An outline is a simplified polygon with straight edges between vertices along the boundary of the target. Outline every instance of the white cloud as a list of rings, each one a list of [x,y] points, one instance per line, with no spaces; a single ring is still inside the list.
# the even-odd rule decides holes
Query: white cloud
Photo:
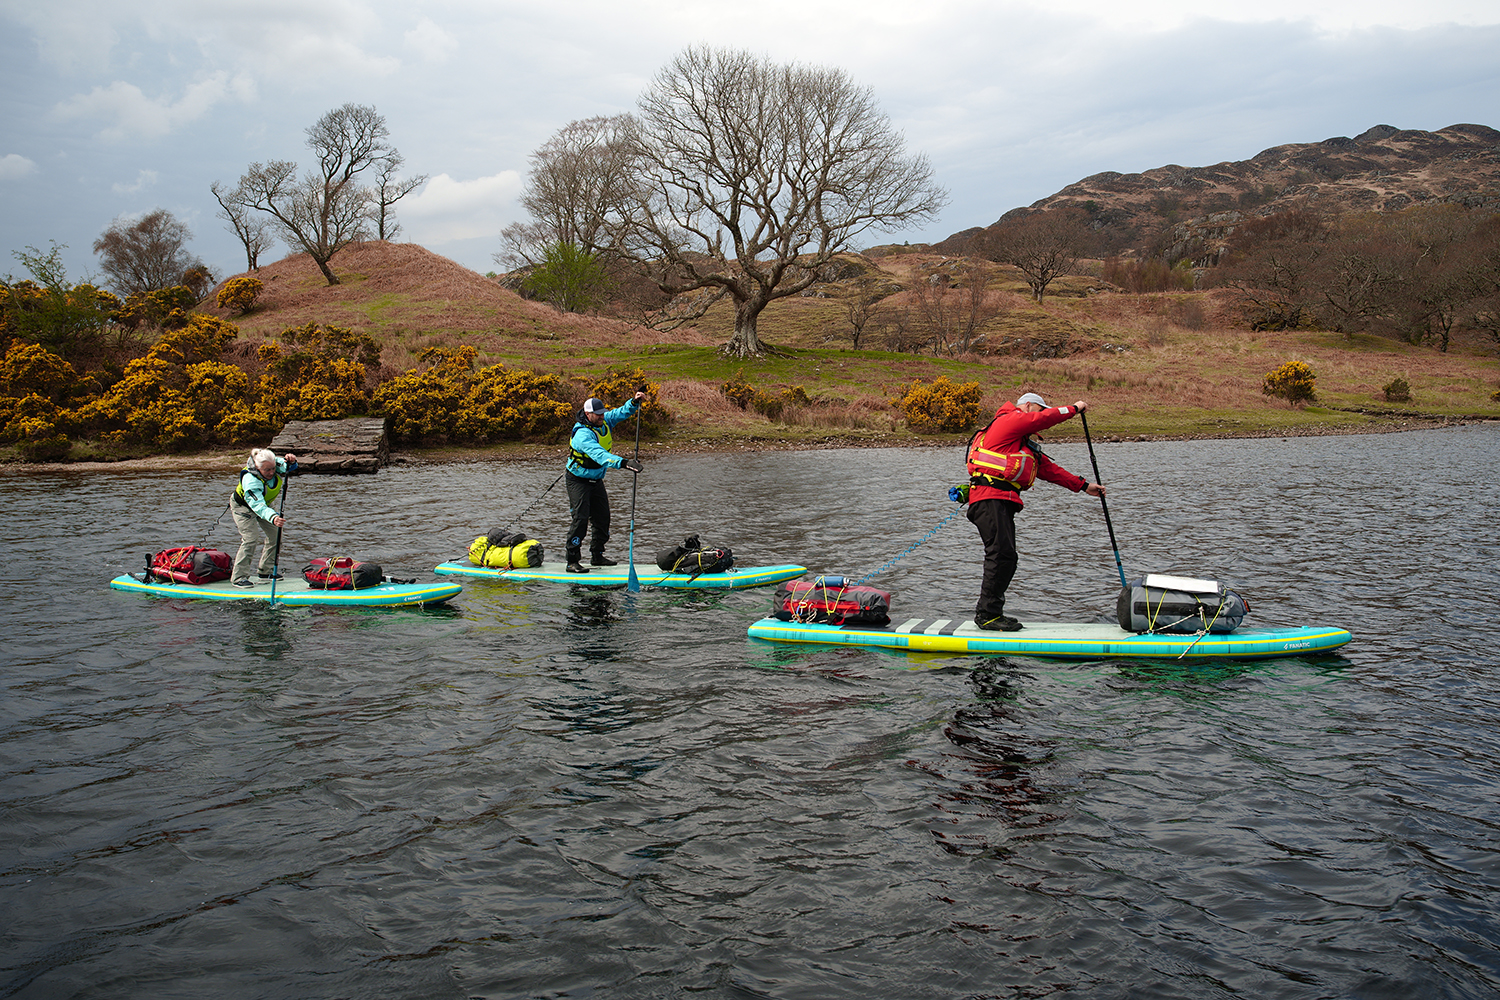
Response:
[[[164,98],[148,98],[137,85],[117,80],[106,87],[97,86],[87,94],[75,95],[55,106],[55,113],[64,118],[102,119],[112,122],[98,133],[99,137],[113,142],[130,138],[153,139],[166,135],[202,117],[225,98],[232,95],[243,102],[254,97],[254,83],[242,75],[231,79],[227,72],[221,71],[186,86],[183,96],[174,102]]]
[[[112,185],[112,191],[117,194],[127,195],[137,193],[156,184],[158,177],[158,171],[143,169],[138,172],[136,180],[133,184],[116,183]]]
[[[468,181],[455,180],[445,173],[431,178],[421,190],[398,203],[396,209],[398,219],[402,221],[413,241],[426,244],[479,237],[496,237],[504,224],[517,215],[516,201],[522,187],[519,171],[510,170]]]
[[[0,158],[0,181],[16,180],[35,172],[37,166],[35,162],[18,154],[12,153]]]
[[[407,45],[416,50],[423,59],[430,62],[443,62],[454,51],[458,48],[458,41],[452,34],[438,25],[429,18],[423,17],[418,23],[416,27],[405,32],[403,37]]]

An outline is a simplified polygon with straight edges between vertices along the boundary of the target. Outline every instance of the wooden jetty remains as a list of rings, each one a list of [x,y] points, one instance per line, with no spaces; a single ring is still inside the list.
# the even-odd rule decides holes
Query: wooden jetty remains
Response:
[[[314,421],[289,421],[271,443],[271,449],[279,455],[289,451],[299,458],[298,474],[345,474],[374,473],[389,462],[389,447],[385,417]]]

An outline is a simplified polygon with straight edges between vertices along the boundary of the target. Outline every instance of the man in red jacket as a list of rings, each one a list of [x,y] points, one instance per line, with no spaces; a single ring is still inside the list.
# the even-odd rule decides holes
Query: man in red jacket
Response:
[[[1017,631],[1023,627],[1018,620],[1003,613],[1005,594],[1017,568],[1018,558],[1015,540],[1015,514],[1024,507],[1020,495],[1039,478],[1091,496],[1104,497],[1105,487],[1072,474],[1045,456],[1031,435],[1084,411],[1087,405],[1081,400],[1071,406],[1049,408],[1038,393],[1025,393],[1014,403],[1003,403],[990,424],[972,437],[967,456],[970,485],[968,519],[977,527],[985,548],[984,577],[974,619],[978,628],[999,631]]]

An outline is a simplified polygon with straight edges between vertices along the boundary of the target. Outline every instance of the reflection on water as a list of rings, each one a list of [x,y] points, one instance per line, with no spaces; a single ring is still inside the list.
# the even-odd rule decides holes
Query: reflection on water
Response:
[[[1498,429],[1477,427],[1384,437],[1108,445],[1097,448],[1125,570],[1217,577],[1250,597],[1256,624],[1342,624],[1356,639],[1338,655],[1247,664],[1079,663],[752,643],[744,627],[770,607],[770,591],[658,592],[472,581],[449,609],[297,609],[145,599],[105,588],[147,550],[202,538],[232,548],[232,527],[212,524],[224,476],[1,472],[0,564],[13,584],[0,710],[0,831],[9,847],[0,880],[0,996],[705,996],[1480,997],[1500,991],[1496,801],[1500,780],[1494,675]],[[791,562],[856,576],[887,562],[952,511],[945,490],[962,469],[958,449],[661,457],[639,480],[636,550],[649,552],[691,533],[733,547],[741,564]],[[340,551],[421,578],[509,512],[527,509],[558,472],[551,463],[394,467],[369,480],[300,479],[288,558]],[[1111,613],[1119,579],[1098,504],[1040,485],[1018,522],[1023,561],[1010,600],[1022,617],[1099,620]],[[961,518],[874,581],[894,593],[894,611],[937,615],[971,609],[981,570],[978,538]],[[521,528],[555,546],[567,528],[563,503],[537,505]],[[120,519],[143,494],[153,497],[152,527]],[[1069,468],[1087,467],[1082,445],[1048,449]]]

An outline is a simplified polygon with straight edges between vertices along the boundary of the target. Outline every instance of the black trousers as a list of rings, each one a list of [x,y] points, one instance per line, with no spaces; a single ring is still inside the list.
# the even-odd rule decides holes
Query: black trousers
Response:
[[[1003,615],[1006,591],[1014,576],[1018,563],[1015,529],[1015,515],[1021,508],[1010,500],[988,499],[971,504],[966,516],[977,528],[984,545],[985,554],[983,579],[980,596],[975,608],[975,622],[983,622]]]
[[[570,509],[572,516],[566,546],[567,562],[581,561],[581,551],[584,538],[591,524],[593,533],[590,549],[594,556],[602,555],[610,536],[610,512],[608,496],[602,479],[586,479],[567,472],[565,476]]]

